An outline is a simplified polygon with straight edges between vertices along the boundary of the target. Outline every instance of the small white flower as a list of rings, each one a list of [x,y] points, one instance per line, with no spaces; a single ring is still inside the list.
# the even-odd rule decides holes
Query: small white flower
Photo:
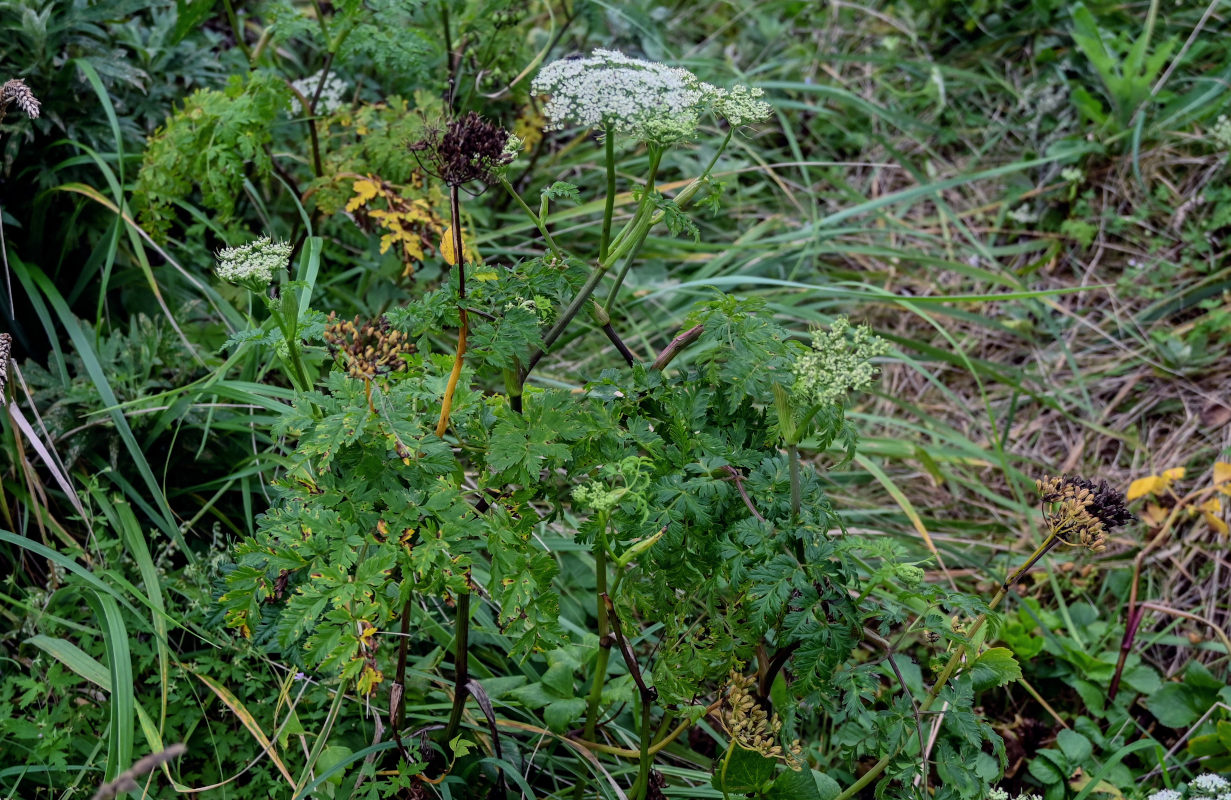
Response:
[[[1210,133],[1214,140],[1220,145],[1222,149],[1231,151],[1231,121],[1226,114],[1219,116]]]
[[[326,79],[315,107],[316,113],[328,115],[343,107],[346,103],[345,96],[349,89],[348,83],[335,73],[331,73]],[[310,102],[315,93],[320,82],[321,73],[319,71],[313,75],[293,81],[291,85]],[[296,114],[305,113],[302,105],[297,96],[292,99],[292,108]]]
[[[1216,793],[1231,787],[1227,780],[1217,775],[1208,773],[1200,775],[1193,779],[1190,785],[1193,788],[1205,792]]]
[[[1170,789],[1164,789],[1150,795],[1146,800],[1183,800],[1183,795],[1178,791]]]
[[[270,237],[265,236],[247,244],[231,248],[225,248],[217,253],[218,265],[216,271],[219,277],[225,281],[243,286],[253,291],[261,291],[272,282],[275,271],[285,270],[288,266],[293,247],[290,242],[273,242]]]
[[[640,139],[665,144],[688,138],[695,134],[701,114],[709,109],[737,126],[768,117],[771,111],[768,104],[758,99],[763,94],[762,90],[739,86],[726,90],[701,81],[689,70],[625,56],[617,51],[597,49],[588,57],[559,60],[544,67],[532,82],[532,91],[551,96],[544,110],[553,130],[572,124],[587,127],[608,127],[617,132],[630,134]]]
[[[1029,224],[1034,222],[1037,218],[1034,212],[1028,203],[1024,203],[1016,209],[1009,212],[1007,216],[1020,224]]]

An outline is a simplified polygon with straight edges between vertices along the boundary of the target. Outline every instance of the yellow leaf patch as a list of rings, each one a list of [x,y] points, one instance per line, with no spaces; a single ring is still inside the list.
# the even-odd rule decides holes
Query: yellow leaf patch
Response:
[[[454,267],[457,263],[457,253],[456,253],[452,226],[448,226],[443,232],[441,241],[440,250],[443,259],[449,265]]]
[[[1204,520],[1210,527],[1221,535],[1226,536],[1231,533],[1231,529],[1226,522],[1222,519],[1220,514],[1222,507],[1219,498],[1214,497],[1199,505],[1198,509],[1202,514]]]
[[[1220,492],[1224,494],[1231,495],[1231,463],[1223,462],[1215,462],[1213,469],[1213,484],[1218,487]]]
[[[1165,471],[1160,475],[1152,475],[1134,480],[1131,484],[1126,494],[1126,500],[1131,501],[1147,495],[1157,495],[1166,491],[1174,480],[1182,479],[1186,473],[1186,467],[1177,467]]]
[[[353,212],[360,208],[376,197],[380,190],[380,188],[376,181],[368,179],[360,179],[355,181],[353,188],[355,195],[346,205],[346,211]]]

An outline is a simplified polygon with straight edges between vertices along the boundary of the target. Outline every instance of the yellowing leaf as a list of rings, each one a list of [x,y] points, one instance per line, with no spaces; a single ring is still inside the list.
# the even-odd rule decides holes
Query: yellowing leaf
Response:
[[[492,270],[483,270],[474,272],[470,276],[473,280],[486,281],[498,280],[499,274]]]
[[[1156,503],[1148,503],[1142,513],[1142,515],[1151,525],[1156,527],[1162,525],[1167,516],[1167,511]]]
[[[513,124],[513,133],[523,141],[523,150],[532,150],[542,138],[542,132],[548,121],[538,112],[534,106],[526,106]]]
[[[445,230],[442,235],[441,245],[440,249],[442,257],[448,265],[453,266],[457,264],[457,253],[456,253],[452,226],[448,226]]]
[[[1224,493],[1231,494],[1231,463],[1223,462],[1215,462],[1213,469],[1213,485],[1222,487],[1220,491]],[[1221,486],[1224,484],[1229,484],[1226,486]]]
[[[352,212],[363,206],[375,197],[379,193],[380,187],[375,181],[367,179],[361,179],[355,181],[353,188],[355,195],[346,205],[346,210]]]
[[[357,689],[362,694],[371,694],[384,679],[383,673],[369,666],[365,666],[357,683]]]
[[[1204,519],[1210,527],[1221,535],[1225,536],[1231,533],[1231,529],[1226,522],[1222,519],[1220,514],[1222,507],[1219,497],[1214,497],[1201,504],[1198,508],[1201,512]]]
[[[1152,475],[1147,477],[1136,479],[1131,483],[1129,488],[1126,493],[1126,500],[1132,501],[1146,495],[1155,493],[1157,484],[1161,483],[1161,477]]]
[[[1164,471],[1161,475],[1152,475],[1134,480],[1131,484],[1126,494],[1126,500],[1131,501],[1147,495],[1156,495],[1166,491],[1174,480],[1182,479],[1187,471],[1183,466]]]

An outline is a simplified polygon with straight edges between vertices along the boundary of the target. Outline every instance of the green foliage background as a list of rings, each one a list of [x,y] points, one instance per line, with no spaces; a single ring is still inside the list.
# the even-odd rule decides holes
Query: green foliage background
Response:
[[[991,783],[1058,797],[1122,796],[1231,768],[1225,631],[1229,621],[1218,529],[1198,513],[1175,513],[1173,560],[1145,563],[1142,595],[1199,620],[1153,612],[1125,663],[1120,695],[1106,696],[1124,635],[1132,556],[1160,530],[1144,521],[1089,568],[1064,552],[1016,592],[981,661],[948,686],[932,746],[913,710],[991,592],[1038,540],[1033,478],[1066,470],[1127,481],[1182,464],[1197,482],[1227,453],[1229,306],[1226,86],[1231,75],[1226,4],[1098,3],[656,4],[107,2],[21,0],[0,5],[0,79],[22,76],[44,105],[37,121],[10,111],[0,123],[6,330],[15,338],[3,431],[0,627],[0,788],[11,797],[87,797],[146,753],[181,740],[189,753],[154,778],[155,796],[219,783],[209,797],[293,797],[292,782],[327,797],[458,796],[503,786],[534,796],[572,796],[574,783],[607,797],[633,783],[637,762],[612,758],[608,781],[559,736],[579,729],[601,643],[596,633],[594,544],[611,526],[613,555],[668,531],[636,557],[616,607],[659,698],[655,727],[698,722],[656,760],[668,796],[834,797],[886,755],[889,796],[910,796],[922,760],[935,797],[985,797]],[[496,188],[464,202],[466,237],[492,271],[473,282],[472,303],[507,313],[474,321],[467,372],[453,414],[459,454],[429,431],[450,369],[458,314],[438,249],[449,202],[406,149],[445,113],[475,110],[524,136],[543,127],[528,81],[543,62],[604,46],[689,68],[706,81],[763,87],[775,116],[734,136],[691,210],[671,207],[641,248],[612,325],[644,363],[628,370],[593,324],[570,327],[528,385],[520,415],[503,398],[505,376],[586,277],[585,259],[553,261],[517,204]],[[498,756],[477,712],[447,782],[430,789],[352,695],[341,714],[335,678],[363,676],[364,621],[390,634],[379,664],[405,663],[406,727],[439,726],[448,715],[457,599],[473,580],[491,592],[474,610],[472,670],[498,716],[541,732],[501,730]],[[772,404],[809,332],[843,314],[867,321],[892,345],[881,385],[817,419],[797,515]],[[509,179],[524,198],[549,197],[551,230],[576,254],[598,251],[603,148],[583,131],[535,135]],[[286,339],[244,292],[213,279],[214,251],[265,234],[296,242],[295,285],[283,286],[320,391],[297,394],[279,369]],[[801,774],[732,748],[716,717],[702,716],[734,665],[751,671],[781,653],[788,666],[760,689],[809,765]],[[403,377],[368,392],[335,368],[321,338],[328,315],[387,319],[416,343]],[[381,244],[380,218],[348,206],[355,180],[370,175],[423,212],[412,232],[426,254],[412,264]],[[611,746],[636,749],[642,719],[638,689],[617,652],[601,694]],[[670,198],[715,157],[724,132],[715,126],[665,156],[657,187]],[[327,69],[347,83],[339,106],[309,118],[292,86]],[[676,334],[704,322],[705,333],[668,372],[645,368]],[[572,495],[588,483],[637,489],[601,516]],[[647,149],[620,150],[622,190],[647,172]],[[468,496],[490,496],[490,514],[476,518]],[[388,679],[373,701],[389,711]],[[366,414],[376,400],[400,415]]]

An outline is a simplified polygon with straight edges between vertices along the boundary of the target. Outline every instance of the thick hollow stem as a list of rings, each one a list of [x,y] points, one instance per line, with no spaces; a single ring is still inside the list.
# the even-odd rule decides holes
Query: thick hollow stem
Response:
[[[649,171],[639,207],[630,225],[623,230],[612,247],[617,257],[628,255],[619,272],[604,304],[604,312],[610,314],[616,298],[634,260],[655,220],[652,198],[655,187],[656,175],[661,161],[662,153],[661,149],[653,149],[650,153]],[[613,254],[609,251],[601,260],[608,261]]]
[[[797,520],[800,514],[802,502],[800,459],[797,445],[788,443],[787,448],[789,466],[790,488],[792,518]]]
[[[468,642],[470,607],[470,591],[460,592],[457,601],[456,639],[455,656],[455,682],[453,702],[449,720],[444,731],[443,739],[446,744],[452,740],[460,726],[468,692],[466,685],[469,679],[468,660]]]
[[[606,257],[610,246],[612,221],[616,189],[616,180],[614,150],[614,134],[608,125],[604,135],[606,171],[607,184],[599,252],[600,261]]]
[[[457,186],[450,186],[451,221],[454,251],[456,255],[458,276],[459,328],[458,340],[454,363],[446,387],[436,431],[437,437],[443,437],[448,427],[455,391],[463,368],[468,336],[468,313],[465,303],[466,296],[464,258],[461,229],[459,193]]]
[[[595,541],[594,550],[596,577],[596,610],[599,640],[599,649],[596,659],[591,686],[588,697],[586,721],[583,730],[583,738],[588,741],[594,741],[600,709],[602,691],[604,687],[612,642],[606,604],[604,598],[607,593],[607,563],[605,525],[605,519]],[[583,785],[579,783],[575,797],[582,797]]]

